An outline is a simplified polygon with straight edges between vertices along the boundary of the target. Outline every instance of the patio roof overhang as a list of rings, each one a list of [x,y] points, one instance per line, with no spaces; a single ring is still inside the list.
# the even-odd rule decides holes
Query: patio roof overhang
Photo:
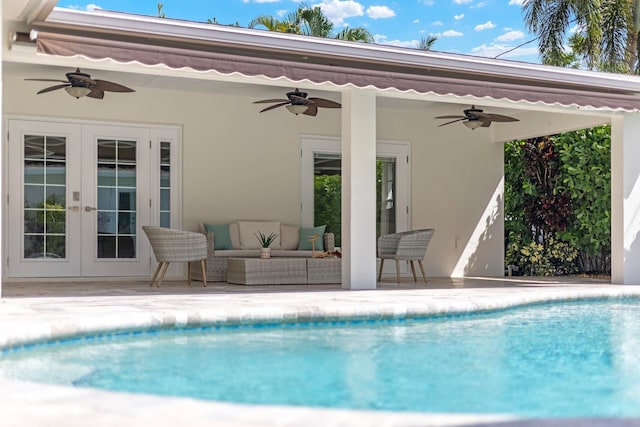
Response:
[[[223,26],[108,12],[82,12],[55,8],[47,19],[36,23],[31,38],[40,53],[65,57],[82,57],[95,60],[109,59],[122,63],[138,63],[150,66],[163,65],[173,69],[213,71],[223,75],[236,75],[274,79],[286,78],[293,82],[330,83],[339,86],[370,87],[389,92],[405,92],[570,107],[586,110],[640,112],[640,78],[604,73],[596,73],[508,61],[366,44]]]

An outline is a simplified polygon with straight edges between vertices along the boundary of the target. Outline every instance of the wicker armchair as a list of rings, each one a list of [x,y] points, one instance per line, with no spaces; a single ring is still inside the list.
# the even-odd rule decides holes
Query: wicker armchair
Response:
[[[206,236],[200,233],[178,230],[154,226],[141,226],[147,236],[158,264],[151,280],[150,286],[152,287],[157,277],[159,279],[157,286],[160,287],[170,263],[173,262],[188,262],[188,284],[191,285],[191,263],[188,261],[200,261],[203,279],[203,286],[206,286],[206,270],[205,263],[207,256],[207,243]]]
[[[396,262],[396,270],[397,282],[400,283],[400,260],[405,260],[409,261],[415,282],[417,282],[415,267],[413,261],[417,260],[425,283],[427,283],[427,280],[423,264],[423,260],[426,254],[426,250],[435,231],[434,229],[421,229],[385,235],[379,237],[377,246],[378,252],[378,257],[381,259],[378,280],[380,282],[382,275],[383,267],[385,259],[394,259]]]

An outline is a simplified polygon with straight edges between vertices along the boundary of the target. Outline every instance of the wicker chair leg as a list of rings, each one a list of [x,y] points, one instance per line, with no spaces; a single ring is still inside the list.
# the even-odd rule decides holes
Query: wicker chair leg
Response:
[[[396,259],[395,264],[396,262],[396,269],[397,283],[400,284],[400,261]]]
[[[192,269],[191,262],[187,262],[188,268],[188,285],[190,288],[191,284],[191,279]]]
[[[150,286],[153,286],[154,283],[162,266],[163,266],[163,262],[159,262],[155,270],[150,283]]]
[[[425,272],[425,271],[422,260],[420,260],[418,261],[421,272],[423,276],[424,282],[427,283],[427,278]]]
[[[380,265],[379,269],[378,282],[381,282],[382,276],[383,267],[384,263],[384,258],[380,259]]]
[[[204,259],[200,261],[201,265],[202,276],[203,280],[203,287],[207,287],[206,267],[206,259],[205,261]]]
[[[413,276],[414,280],[414,282],[417,282],[416,270],[415,269],[414,262],[415,261],[411,260],[409,261]]]
[[[160,287],[163,280],[170,264],[169,262],[165,262],[161,273],[159,279],[159,283],[158,281],[157,287]]]

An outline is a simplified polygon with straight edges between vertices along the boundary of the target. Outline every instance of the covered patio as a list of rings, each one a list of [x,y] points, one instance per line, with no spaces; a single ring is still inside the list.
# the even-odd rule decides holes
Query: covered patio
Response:
[[[342,289],[384,289],[376,280],[375,162],[381,144],[408,147],[407,170],[401,189],[407,197],[395,207],[404,217],[397,229],[436,228],[425,263],[428,275],[454,287],[452,277],[503,277],[503,142],[609,123],[612,127],[612,283],[640,284],[638,233],[640,229],[637,178],[640,166],[634,161],[640,124],[638,105],[639,78],[376,45],[364,45],[221,26],[104,12],[84,12],[54,9],[55,1],[3,3],[4,34],[14,34],[3,49],[3,125],[13,135],[32,131],[36,123],[72,138],[77,132],[77,147],[88,147],[84,135],[114,134],[123,130],[140,131],[140,142],[149,138],[150,152],[139,151],[141,169],[151,181],[158,179],[163,142],[172,147],[170,209],[160,210],[160,187],[138,188],[137,226],[159,223],[162,212],[170,213],[172,227],[195,231],[201,222],[221,223],[239,220],[278,220],[288,224],[314,227],[305,175],[304,152],[306,141],[335,143],[342,158]],[[77,211],[69,211],[68,219],[80,223],[69,246],[71,262],[54,271],[49,261],[24,260],[20,232],[23,214],[19,207],[22,171],[11,167],[24,161],[14,147],[21,142],[10,138],[3,150],[4,208],[2,281],[40,288],[33,279],[65,288],[57,278],[89,281],[103,277],[143,280],[151,274],[152,259],[142,233],[134,233],[140,266],[127,271],[130,263],[96,263],[94,258],[95,230],[86,225],[95,220],[88,194],[95,193],[79,170],[77,183],[68,182],[69,195],[78,192]],[[44,85],[24,80],[60,76],[78,67],[95,77],[135,88],[135,94],[107,94],[103,100],[70,98],[63,92],[36,94]],[[295,87],[342,104],[341,110],[321,110],[317,117],[293,116],[283,109],[259,113],[255,100],[278,98]],[[471,105],[519,119],[519,123],[499,123],[472,131],[459,123],[441,127],[437,116],[459,114]],[[175,278],[184,277],[185,269],[177,268],[170,273]]]

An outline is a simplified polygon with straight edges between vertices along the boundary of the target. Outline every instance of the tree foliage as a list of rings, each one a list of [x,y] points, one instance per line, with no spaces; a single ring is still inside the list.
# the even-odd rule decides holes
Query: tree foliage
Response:
[[[332,38],[350,41],[356,41],[370,43],[374,41],[373,35],[366,29],[362,27],[357,27],[353,28],[345,27],[336,33],[334,25],[324,13],[320,7],[316,6],[310,6],[305,3],[301,3],[296,10],[282,19],[269,15],[262,15],[255,18],[249,23],[249,28],[263,27],[270,31],[299,34],[307,35],[326,38]]]
[[[505,150],[505,260],[507,265],[513,265],[526,274],[537,275],[549,275],[575,273],[610,274],[610,125],[557,135],[507,143]]]
[[[565,43],[568,35],[574,32],[570,43],[572,51],[579,56],[585,67],[589,69],[621,73],[638,73],[638,38],[640,26],[638,22],[639,0],[525,0],[523,4],[524,19],[527,28],[538,36],[540,57],[543,63],[560,66],[565,54]]]
[[[341,175],[316,175],[314,178],[314,219],[315,225],[322,225],[326,224],[326,232],[333,232],[335,235],[335,245],[340,248],[341,244]]]

